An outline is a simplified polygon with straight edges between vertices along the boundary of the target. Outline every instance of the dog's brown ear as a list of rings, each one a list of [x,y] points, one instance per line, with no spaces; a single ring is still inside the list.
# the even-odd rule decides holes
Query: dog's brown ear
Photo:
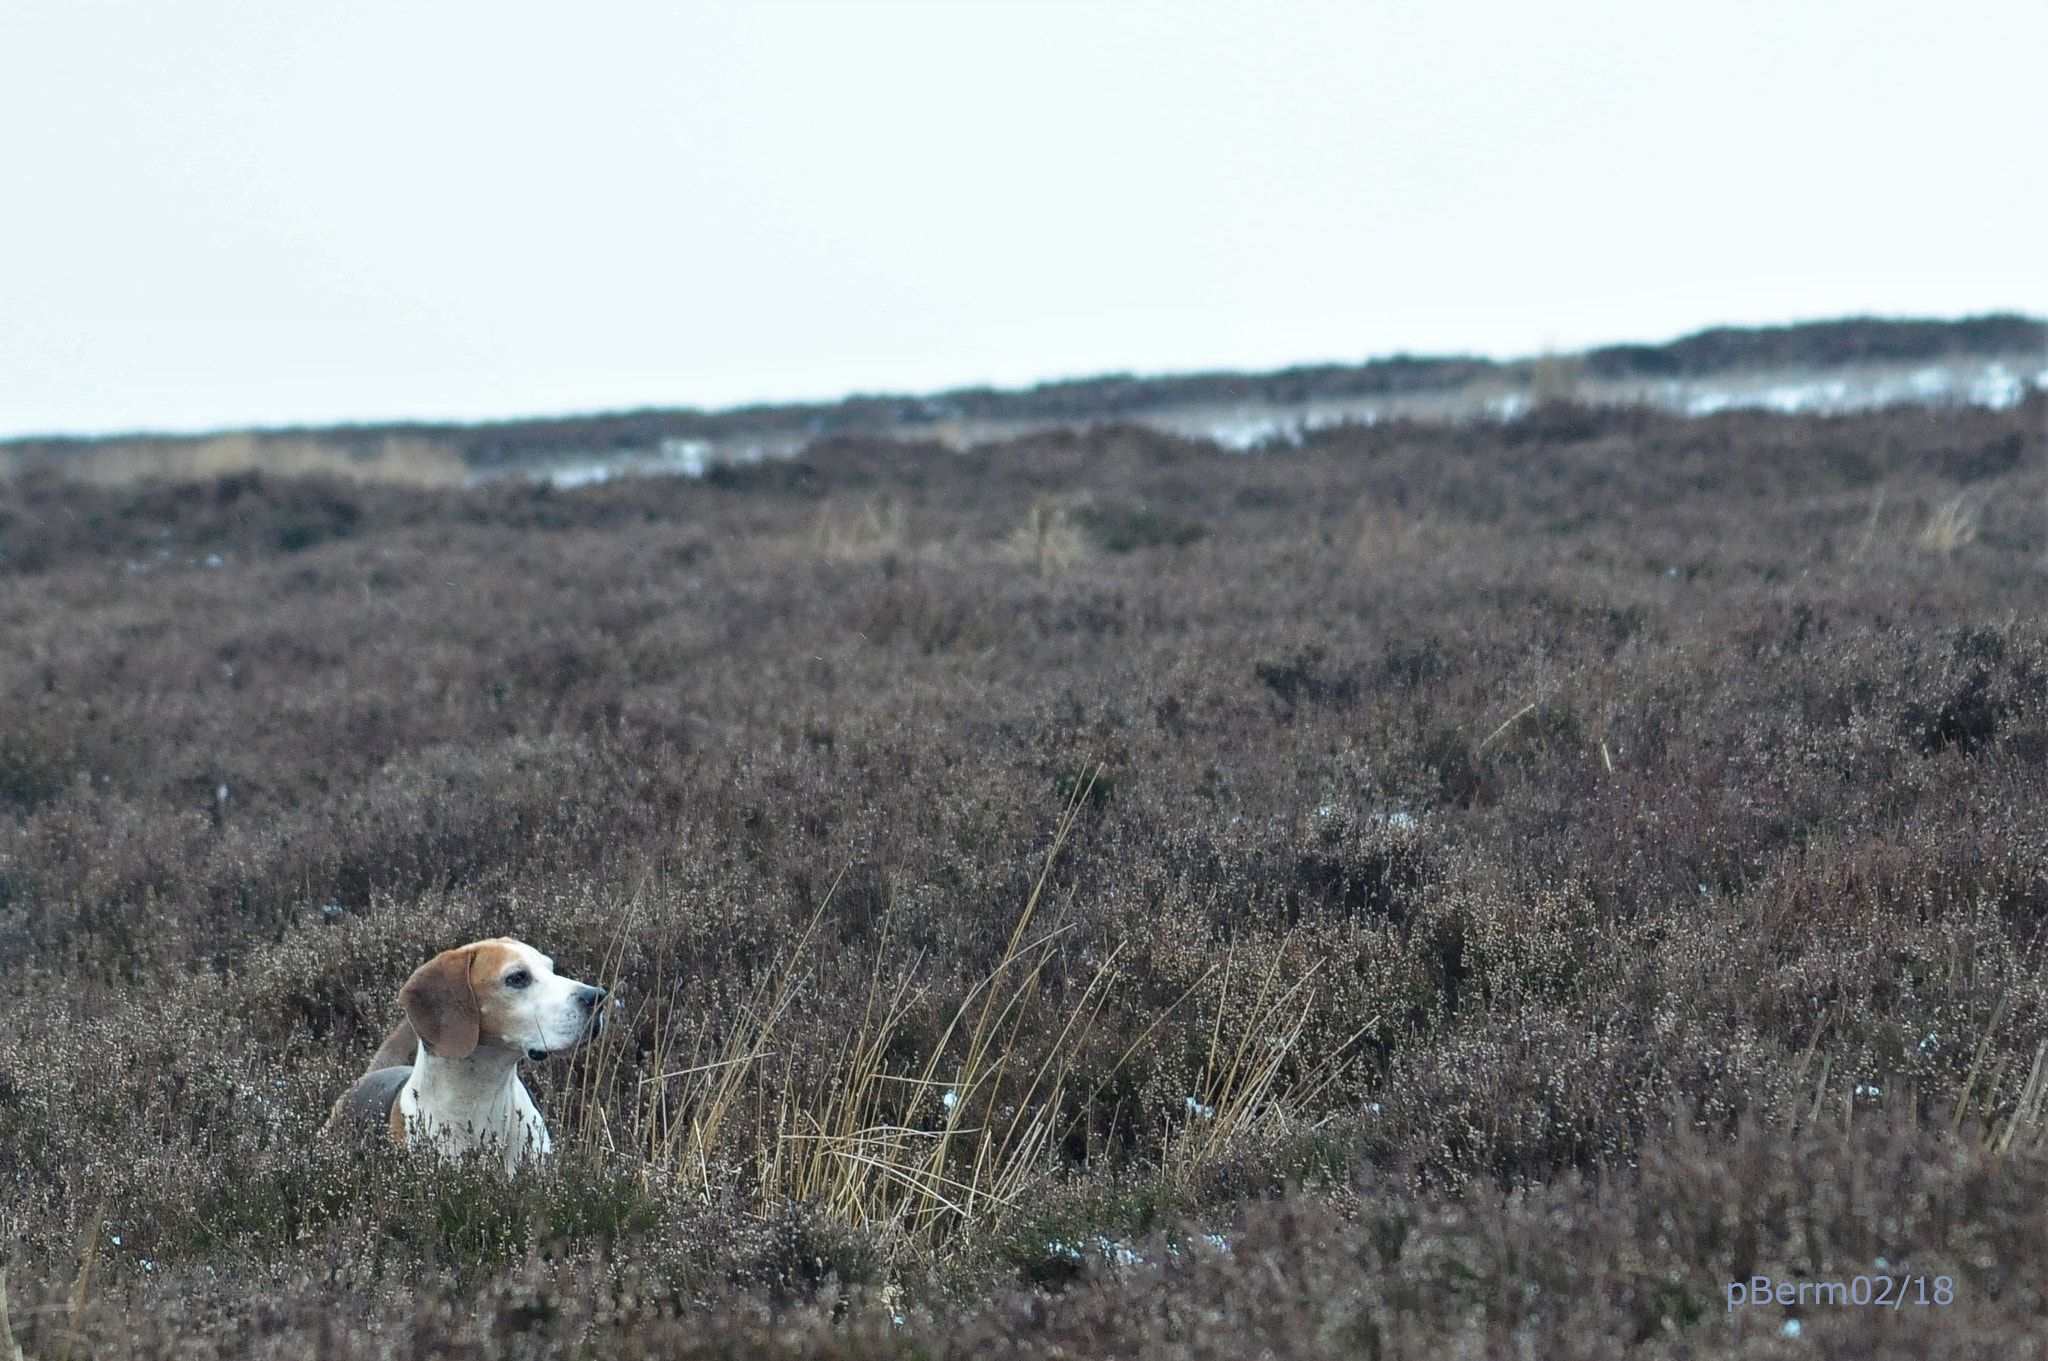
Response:
[[[480,1038],[481,1012],[470,981],[471,946],[443,952],[416,970],[400,991],[400,1001],[413,1028],[435,1057],[462,1059],[475,1051]]]

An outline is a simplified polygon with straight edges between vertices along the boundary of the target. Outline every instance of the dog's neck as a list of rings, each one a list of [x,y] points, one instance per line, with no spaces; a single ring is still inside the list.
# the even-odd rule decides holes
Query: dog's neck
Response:
[[[414,1065],[418,1091],[425,1102],[438,1112],[452,1113],[472,1109],[507,1108],[520,1053],[496,1046],[480,1046],[461,1059],[435,1056],[422,1041],[418,1047]]]
[[[429,1136],[457,1148],[471,1148],[490,1138],[505,1143],[508,1162],[517,1162],[527,1151],[515,1146],[528,1136],[524,1121],[520,1117],[518,1096],[524,1091],[515,1071],[521,1055],[515,1050],[486,1045],[459,1059],[432,1055],[423,1041],[419,1047],[410,1083],[417,1097],[412,1109],[427,1123]]]

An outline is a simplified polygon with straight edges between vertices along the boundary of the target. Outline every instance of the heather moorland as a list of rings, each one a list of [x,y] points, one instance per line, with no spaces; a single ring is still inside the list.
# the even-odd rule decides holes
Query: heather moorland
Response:
[[[1909,407],[1833,418],[1542,405],[1514,422],[1349,424],[1243,452],[1113,423],[962,449],[853,436],[816,440],[799,457],[593,486],[405,486],[257,473],[107,487],[34,471],[0,484],[0,1255],[11,1335],[27,1356],[1249,1356],[2039,1354],[2048,1307],[2048,987],[2040,968],[2048,899],[2047,397],[2002,410]],[[520,1179],[318,1137],[328,1107],[392,1024],[408,970],[445,946],[504,932],[615,993],[605,1038],[526,1075],[556,1134],[556,1161]],[[1731,1281],[1825,1282],[1924,1276],[1929,1304],[1727,1306]]]

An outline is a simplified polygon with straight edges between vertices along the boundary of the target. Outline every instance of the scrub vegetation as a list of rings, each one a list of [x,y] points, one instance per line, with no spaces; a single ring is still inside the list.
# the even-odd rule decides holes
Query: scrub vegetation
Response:
[[[1244,454],[1119,425],[971,448],[825,438],[797,458],[564,491],[500,482],[464,490],[251,474],[111,487],[34,472],[0,484],[0,1037],[0,1357],[545,1355],[770,1357],[2040,1354],[2048,1276],[2048,853],[2047,400],[2006,410],[1908,409],[1829,419],[1542,406],[1517,422],[1336,428]],[[320,1122],[392,1023],[407,972],[442,948],[501,932],[525,938],[617,999],[602,1040],[526,1074],[556,1136],[554,1164],[518,1178],[320,1138]],[[1953,1281],[1946,1306],[1727,1305],[1733,1281],[1833,1281],[1884,1273]]]
[[[1309,365],[1262,373],[1220,372],[1159,376],[1114,375],[1048,382],[1025,389],[965,389],[925,395],[860,395],[833,402],[706,410],[654,408],[598,414],[461,424],[411,423],[165,435],[53,436],[0,440],[0,476],[54,468],[75,479],[104,484],[262,472],[441,486],[459,485],[467,478],[583,461],[646,460],[687,451],[796,449],[813,437],[925,437],[989,423],[1006,436],[1027,425],[1138,419],[1163,412],[1465,392],[1473,410],[1512,392],[1539,399],[1572,396],[1581,380],[1686,379],[1774,370],[1800,372],[1870,365],[1937,364],[1968,358],[2005,360],[2030,371],[2048,348],[2048,321],[2005,312],[1953,320],[1854,318],[1772,327],[1715,327],[1664,343],[1609,346],[1574,355],[1503,361],[1467,356],[1395,356],[1354,364]]]

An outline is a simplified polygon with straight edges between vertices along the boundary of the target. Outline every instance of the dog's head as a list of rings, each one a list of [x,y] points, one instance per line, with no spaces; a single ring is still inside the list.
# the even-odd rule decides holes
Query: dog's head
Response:
[[[414,1030],[436,1058],[465,1058],[481,1047],[513,1050],[535,1060],[579,1045],[602,1029],[605,990],[554,974],[552,959],[513,938],[495,938],[444,951],[415,971],[401,990],[399,999]]]

